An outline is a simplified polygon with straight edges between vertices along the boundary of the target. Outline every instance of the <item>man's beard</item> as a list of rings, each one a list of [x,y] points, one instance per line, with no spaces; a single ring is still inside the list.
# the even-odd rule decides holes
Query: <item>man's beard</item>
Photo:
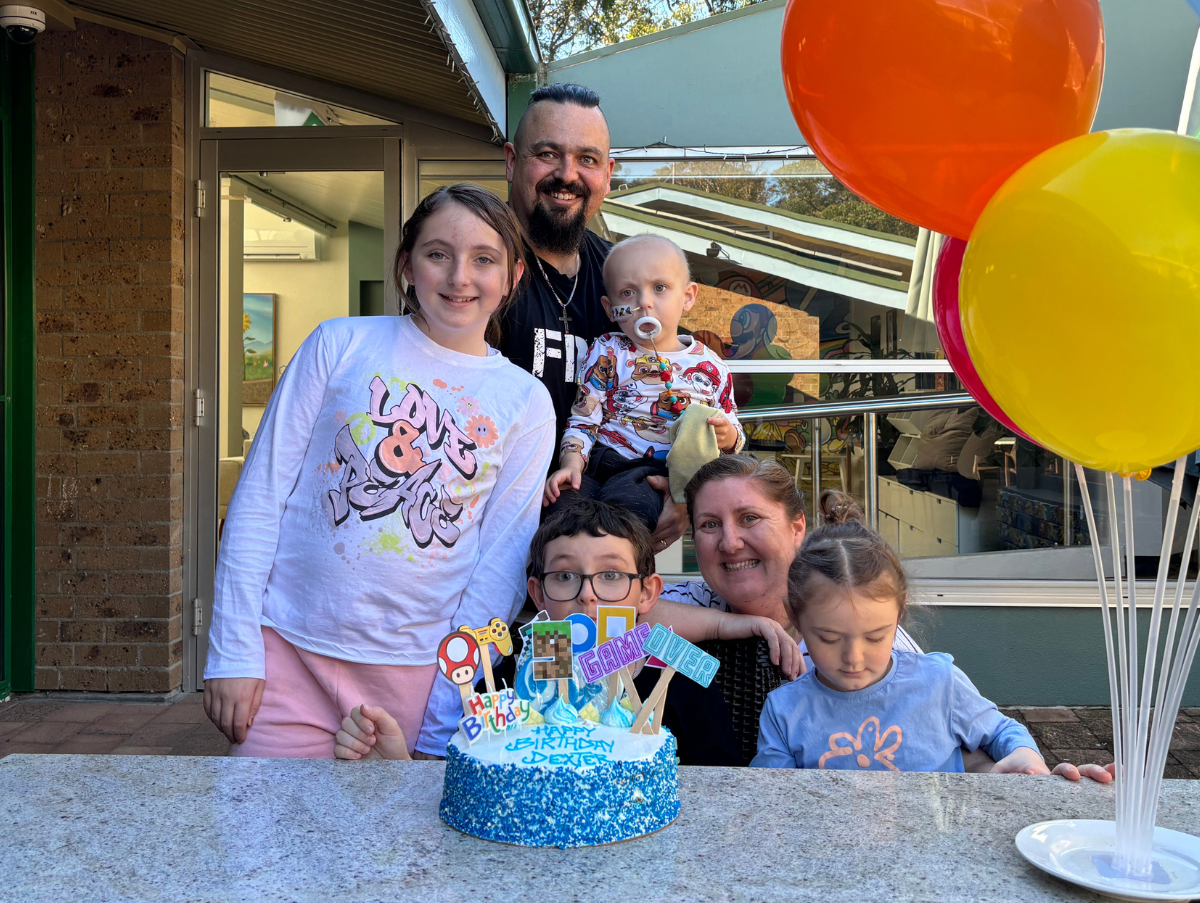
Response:
[[[591,192],[583,182],[568,183],[556,177],[548,177],[537,185],[538,194],[526,225],[529,239],[534,246],[555,254],[568,254],[576,252],[582,243],[588,220],[587,208]],[[553,211],[542,202],[541,193],[551,193],[557,191],[568,191],[576,195],[583,201],[577,213]]]

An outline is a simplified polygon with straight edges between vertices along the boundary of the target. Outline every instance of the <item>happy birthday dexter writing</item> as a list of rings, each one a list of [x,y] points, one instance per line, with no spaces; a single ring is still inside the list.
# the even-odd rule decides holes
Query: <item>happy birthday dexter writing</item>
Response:
[[[520,760],[524,764],[540,764],[574,766],[582,766],[602,764],[609,761],[614,749],[614,741],[591,739],[590,735],[595,728],[588,726],[540,725],[533,730],[530,736],[519,738],[506,745],[505,749],[511,752],[530,751]]]

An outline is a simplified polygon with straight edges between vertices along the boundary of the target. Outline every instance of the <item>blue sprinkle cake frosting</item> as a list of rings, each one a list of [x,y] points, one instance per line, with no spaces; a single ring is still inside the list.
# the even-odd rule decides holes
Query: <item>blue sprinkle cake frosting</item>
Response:
[[[577,847],[618,842],[666,828],[680,813],[675,741],[667,729],[654,736],[586,721],[566,725],[539,724],[468,744],[460,731],[448,744],[441,817],[452,827],[478,838],[527,846]]]

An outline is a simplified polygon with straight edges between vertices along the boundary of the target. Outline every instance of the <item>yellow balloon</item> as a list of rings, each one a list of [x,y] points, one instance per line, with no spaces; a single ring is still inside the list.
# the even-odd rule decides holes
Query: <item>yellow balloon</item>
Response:
[[[1084,135],[1044,152],[1016,172],[992,198],[974,228],[963,263],[960,287],[960,312],[968,351],[987,389],[1015,423],[1045,447],[1089,467],[1116,472],[1139,472],[1200,448],[1200,377],[1196,357],[1200,346],[1200,141],[1166,132],[1128,129]]]

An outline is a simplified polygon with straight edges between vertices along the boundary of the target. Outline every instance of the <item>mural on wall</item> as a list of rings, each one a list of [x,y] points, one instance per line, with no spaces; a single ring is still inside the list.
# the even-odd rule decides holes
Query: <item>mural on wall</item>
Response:
[[[695,306],[680,320],[680,325],[694,334],[724,358],[730,360],[814,360],[818,358],[820,325],[817,318],[783,303],[784,282],[767,277],[768,282],[778,283],[778,300],[765,298],[747,275],[739,273],[732,278],[722,280],[721,286],[700,286]],[[816,374],[780,374],[781,382],[775,387],[779,400],[749,400],[748,404],[769,404],[782,402],[782,389],[788,385],[810,396],[816,396],[819,390]]]
[[[275,352],[276,295],[271,293],[245,293],[243,297],[243,372],[242,405],[266,405],[276,381]]]
[[[820,325],[818,318],[784,303],[787,282],[774,277],[734,270],[723,276],[718,286],[700,286],[695,306],[681,320],[681,325],[727,360],[814,360],[819,357]],[[820,393],[819,376],[815,374],[740,374],[734,374],[735,400],[740,408],[784,403],[789,385],[797,393],[815,397]],[[787,451],[800,452],[807,446],[807,423],[770,421],[755,424],[749,419],[746,424],[747,436],[761,445],[782,445]]]

